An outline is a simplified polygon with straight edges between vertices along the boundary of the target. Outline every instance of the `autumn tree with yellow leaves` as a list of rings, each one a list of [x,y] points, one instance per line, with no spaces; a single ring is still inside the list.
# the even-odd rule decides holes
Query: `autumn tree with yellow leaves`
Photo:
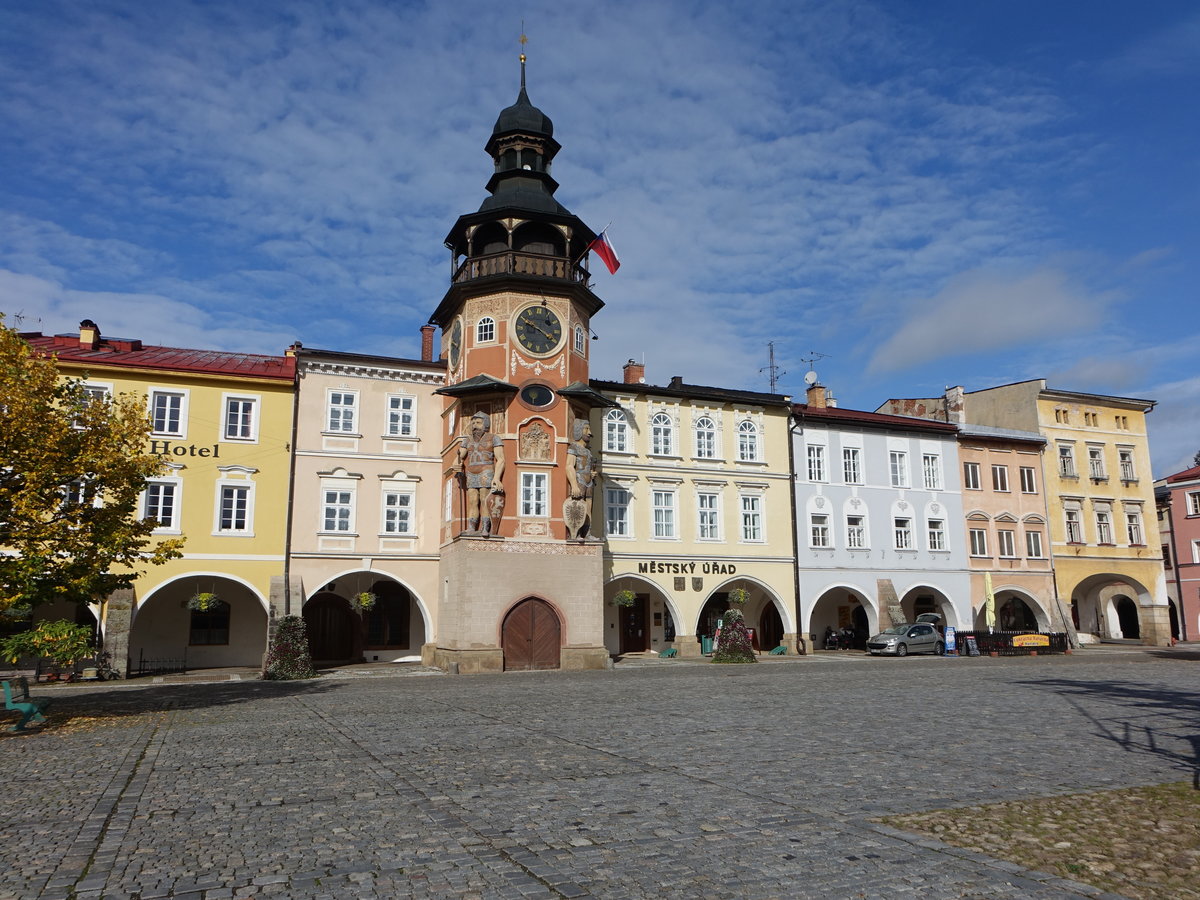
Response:
[[[64,599],[79,602],[98,601],[119,588],[129,587],[142,570],[180,556],[181,539],[161,540],[151,537],[157,521],[137,518],[139,497],[147,479],[164,473],[163,460],[145,451],[150,427],[143,398],[128,394],[112,398],[89,397],[80,380],[63,378],[53,358],[31,348],[0,316],[0,610]]]

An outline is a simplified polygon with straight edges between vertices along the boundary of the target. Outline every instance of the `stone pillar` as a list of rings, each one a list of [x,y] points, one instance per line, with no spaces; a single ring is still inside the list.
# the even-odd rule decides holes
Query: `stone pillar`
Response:
[[[136,600],[133,588],[115,590],[107,599],[104,605],[103,649],[109,653],[111,666],[121,674],[122,678],[128,677],[130,665],[129,654],[129,641]]]
[[[1139,608],[1140,618],[1140,627],[1142,644],[1148,646],[1170,647],[1171,637],[1169,610],[1167,606],[1143,606]]]
[[[891,579],[877,579],[877,597],[879,602],[880,618],[880,630],[894,625],[903,624],[905,620],[905,615]]]

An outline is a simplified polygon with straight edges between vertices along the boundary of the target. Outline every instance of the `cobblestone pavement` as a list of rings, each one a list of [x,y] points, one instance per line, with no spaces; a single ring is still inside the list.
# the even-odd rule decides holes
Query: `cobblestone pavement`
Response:
[[[0,739],[6,777],[0,800],[5,836],[0,853],[0,898],[373,898],[410,897],[521,898],[1060,897],[1099,896],[1096,890],[870,822],[887,813],[1190,779],[1200,773],[1200,664],[1163,653],[1095,651],[1068,657],[989,659],[814,657],[744,666],[629,664],[604,672],[413,677],[326,677],[310,682],[134,685],[34,688],[53,697],[51,728]]]

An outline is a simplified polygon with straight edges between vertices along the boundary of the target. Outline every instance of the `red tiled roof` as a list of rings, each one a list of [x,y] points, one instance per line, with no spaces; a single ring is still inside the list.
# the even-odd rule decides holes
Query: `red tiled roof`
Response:
[[[1168,483],[1177,482],[1200,478],[1200,466],[1196,466],[1167,477],[1166,480]]]
[[[793,415],[812,420],[822,419],[880,427],[901,428],[912,430],[922,430],[950,434],[956,434],[958,430],[954,424],[906,416],[900,416],[835,407],[813,407],[806,404],[793,404]]]
[[[286,355],[272,356],[255,354],[144,345],[140,341],[116,338],[101,338],[95,350],[81,345],[77,334],[45,335],[34,332],[20,335],[32,348],[53,354],[63,363],[144,369],[163,369],[180,372],[289,380],[294,380],[295,359]]]

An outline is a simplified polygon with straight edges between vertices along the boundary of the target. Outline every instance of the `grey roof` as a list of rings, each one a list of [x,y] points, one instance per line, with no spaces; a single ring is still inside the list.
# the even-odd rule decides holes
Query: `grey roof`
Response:
[[[573,399],[593,407],[618,407],[619,405],[581,381],[576,381],[556,391],[560,395]]]
[[[434,393],[451,396],[463,396],[477,393],[516,392],[518,387],[485,374],[480,374],[464,381],[435,390]]]
[[[493,129],[493,136],[516,131],[553,137],[553,125],[551,119],[531,103],[525,89],[524,80],[524,72],[522,69],[522,83],[518,97],[515,103],[501,111]]]
[[[790,397],[785,395],[689,384],[674,380],[669,386],[659,386],[642,383],[634,384],[591,379],[590,384],[593,389],[609,393],[630,394],[641,394],[712,400],[730,403],[740,403],[765,406],[790,406]]]
[[[969,423],[956,423],[962,436],[995,439],[1003,439],[1043,444],[1047,443],[1045,437],[1039,433],[1000,427]]]

